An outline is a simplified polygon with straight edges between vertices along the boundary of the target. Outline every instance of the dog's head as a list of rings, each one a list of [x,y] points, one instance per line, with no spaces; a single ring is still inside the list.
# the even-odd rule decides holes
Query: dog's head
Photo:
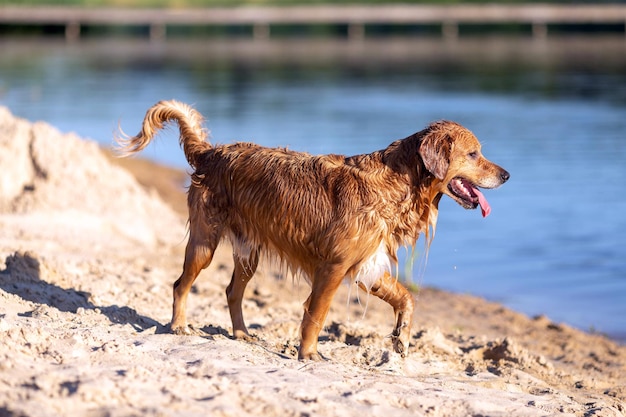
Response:
[[[478,187],[489,189],[498,187],[508,180],[510,175],[506,170],[486,159],[481,152],[481,145],[475,136],[467,129],[457,123],[446,121],[439,121],[431,124],[423,133],[419,147],[419,153],[426,169],[442,182],[440,192],[447,195],[463,207],[469,209],[476,209],[480,204],[484,218],[490,213],[490,207],[486,199],[480,191]]]

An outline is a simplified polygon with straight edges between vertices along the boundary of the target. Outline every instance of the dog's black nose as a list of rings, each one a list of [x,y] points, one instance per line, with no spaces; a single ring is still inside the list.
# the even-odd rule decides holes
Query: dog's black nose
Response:
[[[505,171],[507,170],[502,170],[501,175],[500,173],[501,179],[503,183],[509,180],[510,176],[509,172]]]

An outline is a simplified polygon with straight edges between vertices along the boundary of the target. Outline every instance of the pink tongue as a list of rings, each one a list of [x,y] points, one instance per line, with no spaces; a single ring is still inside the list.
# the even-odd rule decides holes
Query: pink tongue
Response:
[[[479,203],[481,207],[482,215],[483,217],[487,217],[490,213],[491,212],[491,208],[488,202],[482,193],[476,188],[472,189],[477,196],[479,200]]]

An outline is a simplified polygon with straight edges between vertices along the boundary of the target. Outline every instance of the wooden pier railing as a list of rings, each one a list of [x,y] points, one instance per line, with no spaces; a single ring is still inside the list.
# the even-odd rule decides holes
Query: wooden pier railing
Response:
[[[359,38],[364,36],[366,24],[401,24],[406,25],[441,24],[443,36],[457,37],[459,24],[481,24],[514,23],[532,25],[534,36],[545,37],[550,24],[626,24],[626,4],[536,4],[514,5],[491,4],[455,5],[446,6],[397,4],[379,5],[327,5],[273,7],[251,6],[183,9],[138,9],[71,7],[52,6],[40,7],[0,6],[0,25],[65,25],[67,39],[77,39],[80,35],[80,27],[86,25],[109,25],[148,26],[152,37],[156,39],[165,37],[167,25],[251,25],[255,36],[261,38],[269,36],[271,24],[346,24],[351,37]]]

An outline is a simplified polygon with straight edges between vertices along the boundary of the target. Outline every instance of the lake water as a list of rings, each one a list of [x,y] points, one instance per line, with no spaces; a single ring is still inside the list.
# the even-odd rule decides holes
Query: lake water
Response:
[[[263,43],[244,40],[171,40],[159,45],[139,40],[93,40],[67,45],[59,41],[0,40],[0,102],[17,115],[32,120],[44,120],[59,128],[108,144],[119,123],[126,133],[136,133],[147,108],[159,100],[173,98],[194,104],[207,118],[215,142],[250,140],[269,146],[284,146],[308,152],[356,154],[381,149],[396,139],[406,137],[437,119],[452,119],[470,128],[482,142],[484,154],[511,172],[511,180],[500,189],[485,192],[494,212],[484,220],[478,211],[465,211],[447,198],[442,199],[437,233],[425,269],[423,257],[417,259],[412,278],[415,283],[487,297],[530,315],[544,314],[556,321],[606,333],[620,341],[626,338],[626,44],[623,38],[557,38],[551,40],[472,38],[449,43],[436,39],[376,39],[356,42],[325,40],[276,40]],[[142,155],[181,168],[188,167],[173,132],[163,136]]]

